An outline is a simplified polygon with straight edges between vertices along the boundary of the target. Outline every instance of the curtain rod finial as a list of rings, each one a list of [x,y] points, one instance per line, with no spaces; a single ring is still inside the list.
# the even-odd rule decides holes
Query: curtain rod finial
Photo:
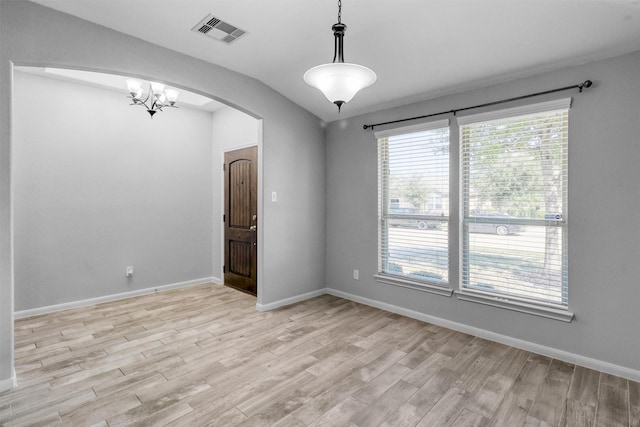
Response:
[[[590,80],[586,80],[585,82],[579,85],[578,86],[579,91],[580,93],[582,92],[584,88],[588,88],[592,86],[593,82]]]

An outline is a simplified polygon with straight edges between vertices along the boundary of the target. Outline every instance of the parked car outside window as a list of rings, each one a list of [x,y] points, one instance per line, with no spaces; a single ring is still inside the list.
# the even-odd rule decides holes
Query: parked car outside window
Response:
[[[419,220],[407,218],[394,218],[389,220],[389,225],[393,227],[416,227],[421,230],[430,229],[435,229],[439,227],[439,223],[429,221],[421,219]]]
[[[515,218],[505,213],[495,212],[482,212],[478,213],[472,214],[469,224],[469,233],[485,233],[502,235],[506,235],[520,233],[526,230],[526,226],[511,223],[509,220]],[[474,222],[474,218],[504,219],[504,222],[496,223]]]
[[[419,218],[421,219],[406,217],[404,218],[389,218],[389,225],[393,227],[416,227],[422,230],[439,228],[440,223],[436,221],[429,221],[425,219]],[[389,210],[394,214],[405,215],[415,215],[419,214],[419,209],[415,208],[393,208]]]

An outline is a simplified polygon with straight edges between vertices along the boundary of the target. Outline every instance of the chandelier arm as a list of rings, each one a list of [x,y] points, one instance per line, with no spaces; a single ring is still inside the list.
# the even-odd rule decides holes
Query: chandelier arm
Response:
[[[146,103],[149,99],[151,95],[152,91],[152,88],[150,83],[149,85],[149,90],[147,95],[145,99],[144,100],[140,100],[145,106],[147,105]]]
[[[135,105],[143,107],[147,109],[148,110],[149,108],[147,104],[143,101],[138,99],[134,99],[134,102],[131,104],[129,105]]]
[[[131,96],[130,98],[132,99],[133,103],[129,105],[138,105],[143,107],[148,110],[149,110],[149,105],[148,107],[147,102],[149,99],[149,94],[147,94],[147,96],[144,100]],[[151,87],[150,85],[150,89],[151,91]]]

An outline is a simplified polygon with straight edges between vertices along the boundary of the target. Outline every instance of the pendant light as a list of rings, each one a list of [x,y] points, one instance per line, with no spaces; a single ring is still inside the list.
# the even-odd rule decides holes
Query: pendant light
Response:
[[[341,22],[341,13],[342,1],[338,0],[338,22],[331,27],[334,34],[334,55],[333,62],[316,66],[306,71],[303,77],[306,83],[320,90],[330,102],[336,104],[340,113],[342,105],[351,100],[358,91],[371,85],[376,81],[377,77],[375,73],[370,69],[361,65],[344,62],[343,41],[344,36],[347,26]]]

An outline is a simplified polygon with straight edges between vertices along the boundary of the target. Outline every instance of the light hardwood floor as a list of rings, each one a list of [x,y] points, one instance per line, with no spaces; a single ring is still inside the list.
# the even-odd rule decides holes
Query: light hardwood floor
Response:
[[[0,425],[89,425],[256,426],[490,426],[640,426],[640,384],[330,296],[324,296],[269,312],[255,312],[255,298],[218,285],[203,285],[19,320],[15,322],[17,388],[0,395]]]

